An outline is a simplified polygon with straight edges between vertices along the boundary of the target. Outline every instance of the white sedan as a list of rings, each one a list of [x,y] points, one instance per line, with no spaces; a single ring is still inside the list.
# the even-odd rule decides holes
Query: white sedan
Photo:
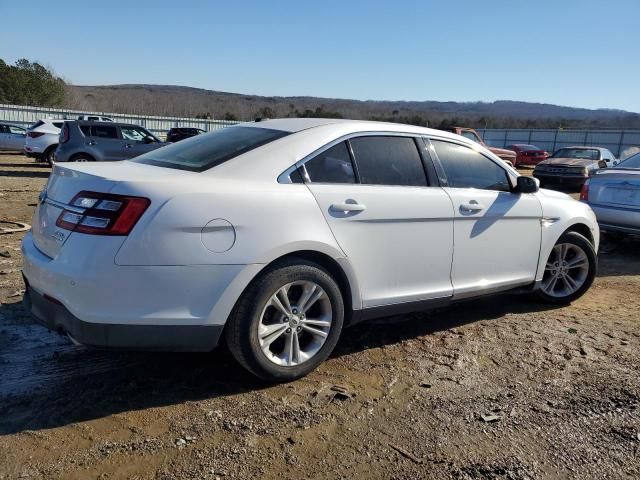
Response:
[[[23,241],[26,302],[35,318],[50,328],[64,332],[77,342],[89,346],[184,351],[209,351],[224,337],[237,360],[253,373],[268,380],[287,381],[307,374],[331,354],[343,327],[363,319],[413,311],[506,290],[529,292],[548,302],[565,304],[582,296],[594,280],[599,233],[593,210],[563,194],[539,189],[537,179],[521,176],[480,145],[450,133],[405,125],[327,119],[279,119],[240,125],[197,136],[124,162],[55,165],[35,213],[32,230]]]

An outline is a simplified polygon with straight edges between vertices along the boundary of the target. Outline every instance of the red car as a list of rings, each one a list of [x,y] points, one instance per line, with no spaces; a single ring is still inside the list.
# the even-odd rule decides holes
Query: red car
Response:
[[[536,165],[540,162],[548,158],[550,154],[536,146],[525,144],[513,144],[506,148],[515,152],[516,154],[516,158],[513,167],[523,165]]]

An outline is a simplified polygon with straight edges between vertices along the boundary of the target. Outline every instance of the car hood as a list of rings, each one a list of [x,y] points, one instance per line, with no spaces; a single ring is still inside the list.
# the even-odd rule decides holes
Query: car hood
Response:
[[[553,166],[557,165],[585,167],[598,163],[598,160],[583,159],[555,157],[553,158],[548,158],[537,165],[542,166],[546,165]]]

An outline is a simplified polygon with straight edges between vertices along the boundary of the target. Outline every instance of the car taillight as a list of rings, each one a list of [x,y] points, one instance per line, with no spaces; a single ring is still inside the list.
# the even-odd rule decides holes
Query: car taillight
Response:
[[[65,143],[69,140],[69,127],[66,121],[60,133],[59,142],[60,144]]]
[[[31,132],[27,132],[27,136],[31,138],[37,138],[44,135],[46,133],[42,132],[37,132],[29,131]]]
[[[149,199],[141,197],[134,197],[94,192],[82,191],[72,199],[70,206],[85,209],[80,213],[68,209],[63,210],[56,222],[56,226],[68,230],[81,233],[97,235],[108,235],[125,236],[129,234],[139,219],[151,203]]]
[[[581,188],[580,196],[580,200],[584,201],[588,201],[589,193],[589,181],[587,180],[583,185]]]

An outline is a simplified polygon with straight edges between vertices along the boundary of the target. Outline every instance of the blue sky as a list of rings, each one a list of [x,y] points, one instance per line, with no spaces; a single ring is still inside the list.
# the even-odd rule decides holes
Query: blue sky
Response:
[[[47,64],[72,83],[82,85],[129,83],[177,84],[223,91],[269,95],[305,95],[360,99],[490,101],[500,99],[531,101],[592,108],[617,108],[640,112],[640,64],[638,58],[640,15],[640,0],[565,0],[333,1],[246,1],[136,0],[82,1],[0,0],[0,58],[11,63],[21,56]]]

